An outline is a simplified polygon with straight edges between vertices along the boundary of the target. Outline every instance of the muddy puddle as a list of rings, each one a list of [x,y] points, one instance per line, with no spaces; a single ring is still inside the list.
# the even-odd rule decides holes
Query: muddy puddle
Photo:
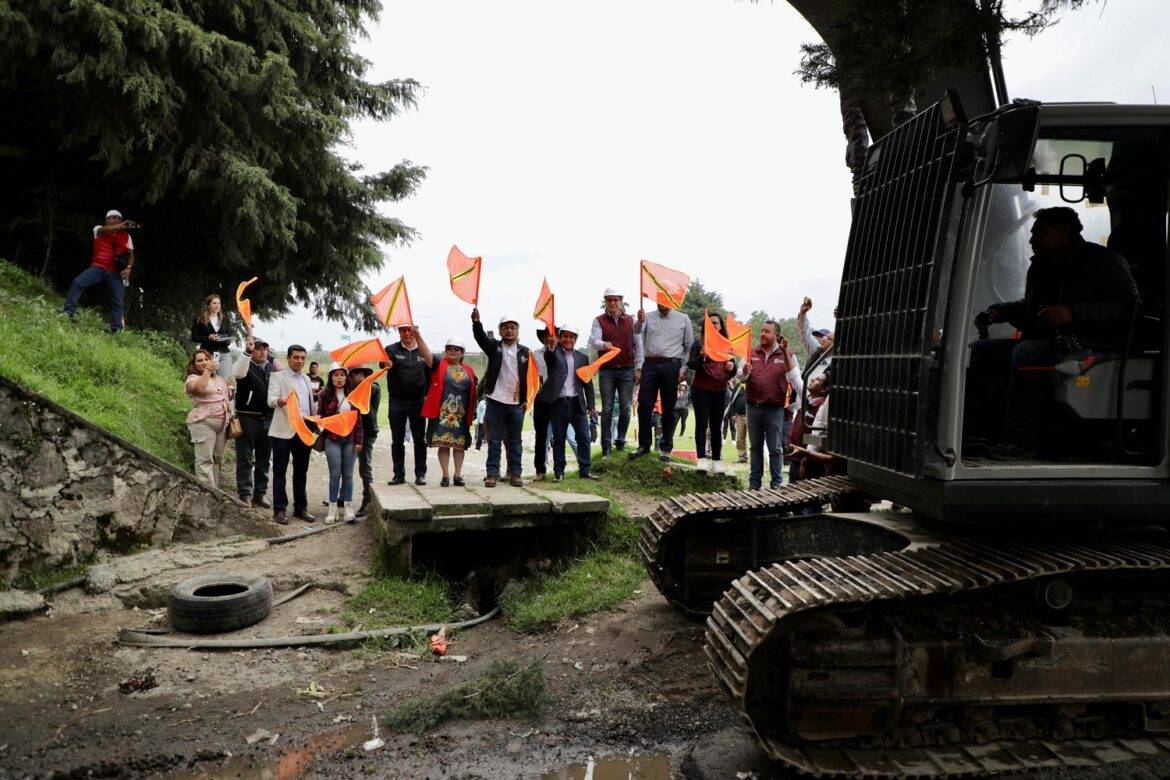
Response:
[[[583,763],[572,764],[558,771],[547,773],[542,776],[543,780],[670,780],[670,759],[665,753],[639,756],[622,756],[598,758],[590,757]]]
[[[311,738],[303,745],[292,746],[273,761],[255,756],[239,756],[204,767],[196,767],[166,776],[170,780],[215,780],[228,777],[240,780],[295,780],[305,773],[317,757],[335,753],[349,747],[362,744],[371,738],[371,723],[359,723],[341,730],[324,733]]]

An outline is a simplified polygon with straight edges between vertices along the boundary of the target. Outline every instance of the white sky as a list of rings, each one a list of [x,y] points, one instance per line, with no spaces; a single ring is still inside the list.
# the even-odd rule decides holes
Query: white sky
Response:
[[[430,168],[417,196],[384,209],[421,232],[412,246],[388,249],[385,268],[365,279],[373,291],[405,273],[416,322],[432,347],[453,334],[470,343],[469,306],[452,296],[444,263],[451,243],[484,260],[480,307],[489,328],[506,312],[522,321],[521,341],[532,344],[537,324],[529,319],[544,275],[556,296],[557,323],[575,323],[586,332],[606,286],[617,286],[636,307],[638,260],[646,258],[684,271],[722,293],[727,306],[745,318],[754,308],[792,317],[803,295],[814,298],[814,322],[825,322],[835,300],[849,224],[849,187],[836,93],[801,85],[796,76],[800,44],[818,36],[786,2],[740,2],[729,0],[610,0],[574,5],[536,0],[385,0],[382,18],[357,49],[373,63],[371,80],[412,77],[426,86],[418,108],[386,123],[360,122],[345,153],[371,171],[387,169],[404,158]],[[1130,0],[1087,6],[1033,40],[1009,40],[1003,56],[1011,97],[1150,103],[1152,85],[1162,103],[1170,100],[1170,15],[1165,0]],[[343,327],[299,310],[256,330],[278,345],[321,342],[328,349],[342,344]]]

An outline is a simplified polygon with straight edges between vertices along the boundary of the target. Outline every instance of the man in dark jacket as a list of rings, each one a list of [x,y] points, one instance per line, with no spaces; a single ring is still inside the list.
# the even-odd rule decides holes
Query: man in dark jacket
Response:
[[[485,421],[488,429],[488,452],[486,466],[485,487],[495,487],[500,475],[501,445],[507,439],[507,464],[509,484],[518,487],[522,486],[522,447],[521,436],[527,401],[527,375],[530,356],[528,348],[518,343],[519,324],[517,319],[509,316],[502,317],[499,322],[500,339],[489,337],[484,330],[477,306],[471,315],[474,338],[488,359],[488,366],[484,375],[480,391],[486,399]]]
[[[549,404],[553,429],[553,455],[554,481],[562,482],[566,465],[565,451],[568,427],[572,426],[577,444],[576,453],[581,478],[596,479],[591,473],[591,456],[589,419],[596,416],[594,389],[591,382],[586,383],[576,374],[576,370],[589,364],[588,356],[582,351],[574,349],[578,336],[575,326],[562,325],[558,330],[560,346],[554,350],[546,350],[542,356],[546,360],[547,378],[536,397],[536,402]]]
[[[415,485],[425,485],[427,449],[425,439],[425,421],[422,415],[422,407],[430,382],[430,373],[434,364],[433,356],[415,326],[404,326],[399,328],[400,341],[385,349],[392,364],[386,378],[388,403],[388,414],[392,437],[391,450],[393,478],[387,483],[391,486],[405,484],[405,438],[408,425],[412,433]]]
[[[362,500],[354,517],[361,519],[367,515],[372,491],[372,466],[373,444],[378,435],[379,429],[377,420],[380,406],[380,388],[375,381],[372,386],[368,413],[360,415],[360,422],[362,426],[364,445],[358,455],[358,466],[359,476],[362,482]],[[349,375],[353,384],[351,390],[371,375],[374,370],[365,366],[358,366],[350,369]]]
[[[1011,346],[1011,370],[1004,440],[991,451],[996,458],[1012,460],[1034,457],[1040,408],[1051,381],[1047,372],[1021,371],[1022,367],[1051,365],[1064,354],[1078,351],[1083,347],[1107,351],[1123,348],[1125,330],[1138,299],[1138,291],[1126,260],[1106,247],[1085,241],[1077,211],[1067,207],[1053,207],[1037,211],[1030,241],[1034,254],[1027,276],[1024,298],[1016,301],[994,304],[976,318],[976,327],[986,327],[986,323],[1009,322],[1021,331],[1021,338]],[[993,350],[1003,340],[985,340],[973,346],[972,363],[977,362],[976,352]]]
[[[274,412],[267,402],[269,378],[272,373],[279,370],[279,365],[270,359],[268,342],[250,335],[245,343],[245,358],[234,365],[233,372],[236,379],[235,412],[244,433],[235,440],[237,490],[240,500],[268,510],[272,505],[264,498],[268,489],[271,446],[268,431]]]

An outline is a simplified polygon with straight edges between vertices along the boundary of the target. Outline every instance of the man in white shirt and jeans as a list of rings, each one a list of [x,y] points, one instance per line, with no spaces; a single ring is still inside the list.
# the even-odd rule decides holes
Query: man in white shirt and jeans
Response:
[[[486,466],[485,487],[495,487],[500,476],[501,445],[507,440],[507,470],[509,485],[522,487],[522,447],[521,436],[527,400],[527,376],[530,357],[529,349],[518,343],[519,324],[516,318],[505,316],[499,319],[500,340],[490,337],[484,331],[477,306],[471,313],[474,338],[487,357],[488,364],[479,390],[486,399],[485,419],[488,431],[488,452]]]

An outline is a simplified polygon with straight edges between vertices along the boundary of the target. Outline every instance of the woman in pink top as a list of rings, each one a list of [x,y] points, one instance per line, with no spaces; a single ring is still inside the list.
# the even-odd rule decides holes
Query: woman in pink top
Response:
[[[226,440],[229,394],[226,380],[215,373],[213,357],[206,349],[196,349],[188,360],[185,392],[192,399],[193,407],[187,418],[187,425],[194,448],[196,476],[215,488],[219,488],[219,471]]]

